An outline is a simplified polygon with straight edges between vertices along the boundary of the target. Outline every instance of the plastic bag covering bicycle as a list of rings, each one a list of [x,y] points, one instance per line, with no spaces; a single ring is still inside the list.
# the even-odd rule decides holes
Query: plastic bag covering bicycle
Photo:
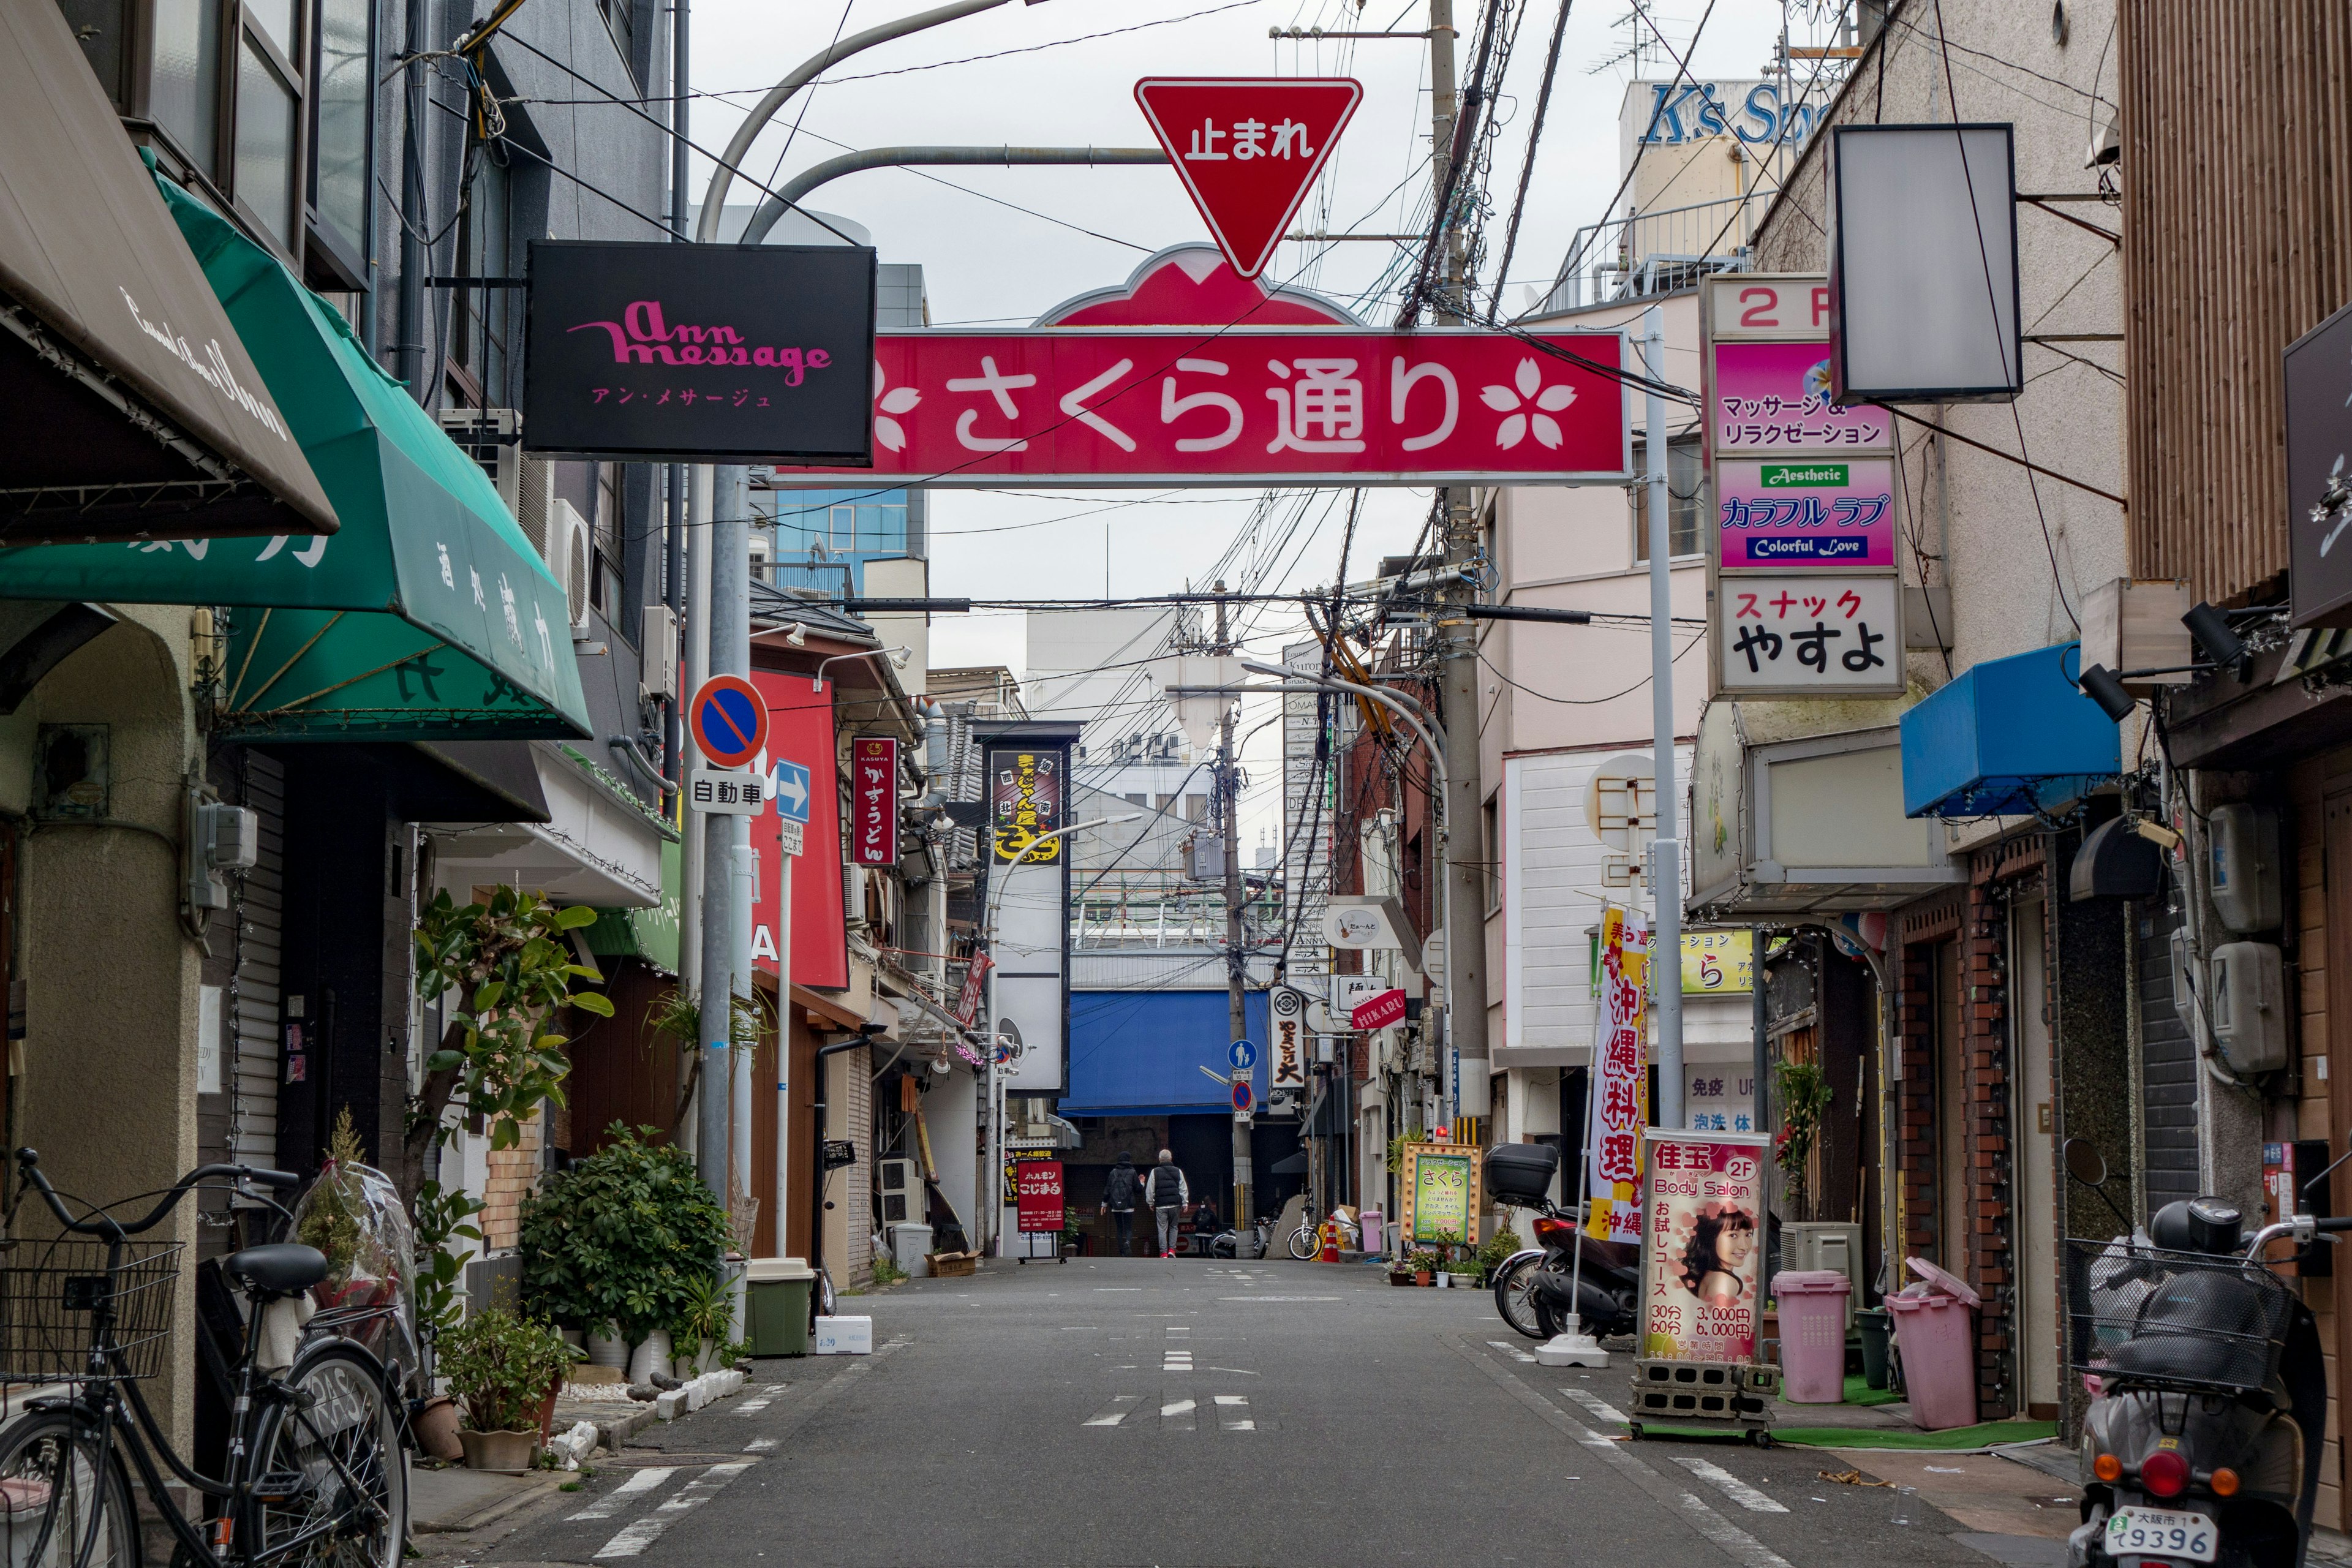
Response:
[[[227,1184],[243,1198],[278,1207],[257,1189],[299,1186],[297,1175],[240,1165],[207,1164],[181,1178],[135,1223],[97,1210],[77,1218],[47,1182],[31,1149],[17,1151],[26,1193],[37,1193],[67,1234],[54,1242],[20,1242],[0,1265],[0,1382],[37,1388],[0,1433],[0,1521],[8,1568],[141,1568],[141,1537],[129,1472],[134,1471],[174,1541],[177,1568],[208,1563],[258,1568],[398,1568],[407,1527],[407,1470],[386,1370],[364,1346],[335,1334],[300,1332],[309,1290],[327,1277],[327,1258],[312,1247],[287,1244],[254,1246],[221,1260],[222,1273],[245,1297],[248,1331],[235,1370],[226,1476],[199,1475],[172,1447],[138,1387],[157,1371],[169,1331],[181,1243],[139,1240],[205,1183]],[[166,1471],[202,1499],[202,1521],[191,1521],[167,1491]]]

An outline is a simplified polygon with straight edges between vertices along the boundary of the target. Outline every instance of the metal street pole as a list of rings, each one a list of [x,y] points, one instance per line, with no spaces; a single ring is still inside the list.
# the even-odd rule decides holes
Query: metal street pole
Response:
[[[987,1216],[982,1247],[992,1255],[1002,1224],[1003,1134],[999,1103],[1004,1087],[998,1073],[996,1043],[1001,1024],[998,1007],[997,917],[1011,871],[1028,860],[1041,845],[1086,829],[1141,820],[1146,814],[1138,812],[1068,825],[1036,837],[1013,862],[998,868],[993,861],[993,827],[991,832],[990,885],[980,929],[991,963],[985,984],[987,1026],[987,1081],[986,1085],[989,1168],[984,1174],[985,1200],[982,1210]]]
[[[1243,913],[1244,899],[1238,856],[1238,808],[1234,751],[1236,705],[1227,700],[1221,718],[1217,778],[1222,803],[1221,828],[1223,837],[1223,881],[1226,910],[1226,946],[1229,1005],[1229,1039],[1237,1040],[1246,1037],[1246,963]],[[1250,1196],[1254,1183],[1252,1123],[1236,1110],[1231,1126],[1231,1154],[1234,1167],[1232,1202],[1237,1258],[1254,1257]],[[1215,654],[1232,653],[1223,580],[1217,582]],[[1267,1072],[1270,1080],[1273,1067],[1269,1043]]]
[[[681,969],[692,964],[699,975],[697,995],[703,1023],[704,1048],[695,1117],[697,1172],[722,1204],[730,1202],[729,1126],[733,1088],[725,1052],[731,1031],[731,998],[734,991],[733,849],[739,842],[748,847],[748,824],[737,834],[734,816],[714,813],[700,833],[687,831],[682,847]],[[749,468],[742,465],[694,465],[689,479],[688,648],[704,656],[681,686],[688,696],[711,674],[750,674]],[[957,0],[952,4],[878,26],[839,41],[803,63],[773,87],[738,127],[713,172],[698,211],[695,242],[717,242],[728,188],[757,136],[797,91],[831,65],[870,47],[1007,3],[1003,0]]]
[[[1480,548],[1470,490],[1456,486],[1440,491],[1444,560],[1465,573],[1444,587],[1437,627],[1443,642],[1441,684],[1446,759],[1442,917],[1446,930],[1444,1045],[1454,1070],[1440,1072],[1453,1082],[1451,1117],[1486,1117],[1492,1108],[1486,1031],[1484,851],[1478,841],[1481,804],[1477,626],[1463,610],[1476,595],[1466,572],[1478,562]],[[1453,0],[1430,0],[1433,139],[1432,178],[1436,199],[1445,201],[1459,113]],[[1442,321],[1462,321],[1463,255],[1457,218],[1450,212],[1439,216],[1445,281],[1438,310]]]
[[[1654,908],[1649,964],[1660,1086],[1657,1125],[1678,1129],[1685,1123],[1685,1069],[1681,1009],[1680,879],[1672,631],[1671,535],[1665,403],[1654,385],[1664,374],[1663,310],[1654,303],[1643,312],[1644,370],[1654,385],[1645,397],[1645,426],[1655,804]]]

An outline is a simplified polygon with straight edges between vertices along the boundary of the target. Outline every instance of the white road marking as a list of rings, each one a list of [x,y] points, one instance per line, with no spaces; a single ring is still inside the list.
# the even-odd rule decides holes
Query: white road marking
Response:
[[[1714,1485],[1748,1510],[1767,1513],[1787,1513],[1787,1508],[1750,1484],[1701,1457],[1686,1455],[1671,1455],[1674,1461],[1698,1478]]]
[[[1246,1396],[1234,1394],[1215,1395],[1215,1404],[1218,1407],[1221,1430],[1251,1431],[1255,1429],[1254,1420],[1248,1414],[1248,1401]]]
[[[751,1467],[750,1461],[733,1461],[711,1466],[705,1473],[677,1494],[657,1506],[656,1511],[676,1513],[688,1510],[709,1500],[713,1495]]]
[[[618,1532],[594,1553],[594,1560],[601,1561],[638,1556],[667,1529],[668,1521],[649,1517],[632,1523]]]
[[[1525,1363],[1533,1363],[1538,1360],[1535,1356],[1507,1342],[1498,1341],[1488,1341],[1490,1346],[1503,1352],[1516,1361]]]
[[[1602,1420],[1622,1426],[1630,1426],[1628,1419],[1623,1414],[1596,1395],[1586,1390],[1564,1387],[1560,1392],[1595,1416]]]
[[[758,1413],[769,1407],[774,1396],[769,1395],[743,1402],[736,1405],[734,1413],[740,1415],[746,1415]]]
[[[1761,1542],[1724,1518],[1694,1494],[1683,1493],[1681,1499],[1682,1510],[1695,1529],[1727,1553],[1750,1568],[1793,1568],[1786,1560],[1764,1546]]]
[[[1119,1426],[1131,1408],[1142,1399],[1140,1394],[1121,1394],[1116,1396],[1101,1410],[1081,1424],[1086,1426]]]
[[[1237,1369],[1226,1367],[1213,1366],[1207,1369],[1212,1372],[1231,1373],[1238,1375],[1263,1375],[1260,1373],[1244,1369]]]
[[[746,1445],[746,1452],[763,1452],[772,1450],[780,1446],[780,1440],[775,1438],[759,1438],[751,1441]]]
[[[637,1470],[609,1493],[594,1500],[580,1510],[566,1517],[568,1521],[605,1519],[619,1511],[629,1497],[655,1489],[676,1474],[675,1468],[649,1468]]]
[[[1188,1398],[1164,1404],[1160,1406],[1161,1430],[1194,1430],[1195,1401]]]
[[[1215,1298],[1221,1302],[1316,1303],[1335,1302],[1344,1300],[1338,1296],[1288,1296],[1261,1295],[1257,1296],[1231,1296]]]
[[[654,1512],[625,1526],[594,1553],[594,1561],[639,1556],[662,1534],[677,1516],[704,1503],[752,1466],[749,1460],[714,1465],[677,1494],[657,1506]]]

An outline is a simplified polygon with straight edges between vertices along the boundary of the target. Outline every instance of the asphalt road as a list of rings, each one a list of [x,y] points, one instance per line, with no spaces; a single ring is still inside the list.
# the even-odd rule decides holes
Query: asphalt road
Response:
[[[655,1568],[982,1565],[1302,1565],[1382,1563],[1589,1563],[1637,1568],[1828,1568],[2049,1563],[2049,1542],[1973,1533],[1911,1489],[1823,1480],[1848,1464],[1832,1454],[1717,1442],[1616,1441],[1625,1373],[1545,1370],[1498,1321],[1486,1293],[1395,1289],[1365,1267],[1080,1258],[1061,1266],[996,1264],[964,1280],[923,1280],[844,1304],[875,1317],[875,1357],[760,1363],[753,1388],[596,1464],[593,1479],[465,1551],[469,1562]],[[2049,1482],[2004,1460],[1986,1460],[1994,1489],[2052,1493]]]

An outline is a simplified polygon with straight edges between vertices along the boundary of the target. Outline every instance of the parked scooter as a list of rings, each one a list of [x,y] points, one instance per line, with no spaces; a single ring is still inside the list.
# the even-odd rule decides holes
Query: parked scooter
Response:
[[[2315,1219],[2306,1212],[2244,1235],[2239,1209],[2216,1196],[2167,1204],[2146,1228],[2107,1242],[2068,1240],[2069,1364],[2093,1393],[2081,1453],[2084,1469],[2084,1522],[2069,1538],[2070,1568],[2166,1568],[2187,1562],[2247,1568],[2301,1568],[2307,1546],[2326,1435],[2326,1384],[2315,1316],[2263,1254],[2272,1242],[2291,1237],[2302,1257],[2322,1235],[2352,1230],[2352,1217]],[[2125,1217],[2105,1189],[2105,1162],[2089,1142],[2076,1138],[2063,1146],[2067,1171]]]
[[[1546,1342],[1581,1319],[1585,1333],[1597,1337],[1633,1333],[1639,1282],[1639,1247],[1597,1240],[1580,1233],[1572,1214],[1553,1205],[1548,1194],[1561,1158],[1558,1148],[1536,1144],[1500,1144],[1487,1153],[1485,1167],[1486,1190],[1499,1203],[1537,1212],[1532,1226],[1537,1247],[1512,1254],[1496,1268],[1492,1287],[1498,1313],[1517,1333]]]

